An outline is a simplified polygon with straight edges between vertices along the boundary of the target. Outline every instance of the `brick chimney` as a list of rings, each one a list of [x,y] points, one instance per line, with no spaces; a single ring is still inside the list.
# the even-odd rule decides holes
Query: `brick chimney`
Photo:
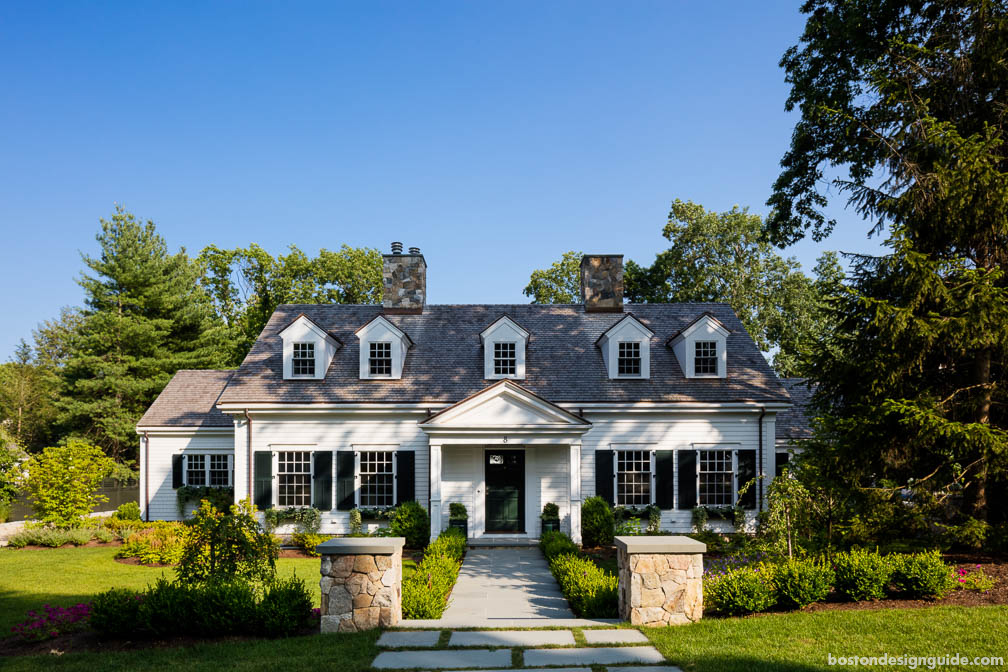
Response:
[[[623,276],[623,255],[583,255],[580,266],[580,297],[586,312],[622,312],[624,291]]]
[[[383,283],[383,311],[390,314],[406,314],[421,313],[425,304],[426,286],[426,262],[418,247],[411,247],[408,254],[402,254],[402,242],[393,242],[391,246],[392,253],[383,255],[382,279]]]

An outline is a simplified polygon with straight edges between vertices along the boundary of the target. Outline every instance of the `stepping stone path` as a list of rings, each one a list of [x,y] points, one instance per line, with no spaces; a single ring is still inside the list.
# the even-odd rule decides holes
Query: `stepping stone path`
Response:
[[[446,648],[435,648],[441,640],[442,630],[421,630],[384,632],[377,643],[380,648],[393,650],[381,651],[372,664],[374,669],[458,670],[462,672],[520,672],[550,666],[548,672],[592,672],[588,665],[605,666],[608,672],[682,672],[675,666],[655,666],[665,660],[640,631],[632,629],[581,630],[588,647],[578,645],[571,630],[514,630],[450,631]],[[522,661],[520,667],[511,667],[515,660]]]

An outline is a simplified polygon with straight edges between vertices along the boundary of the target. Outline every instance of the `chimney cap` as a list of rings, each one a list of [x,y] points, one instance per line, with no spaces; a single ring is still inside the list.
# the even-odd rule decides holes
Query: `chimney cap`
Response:
[[[418,247],[409,247],[409,251],[408,249],[410,255],[419,255],[420,253],[420,248]]]
[[[403,245],[402,242],[396,241],[391,242],[391,248],[392,254],[402,254]]]

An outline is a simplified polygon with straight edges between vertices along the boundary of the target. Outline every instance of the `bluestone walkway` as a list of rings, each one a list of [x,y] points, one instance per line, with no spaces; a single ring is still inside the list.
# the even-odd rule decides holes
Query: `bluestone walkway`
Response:
[[[536,547],[524,548],[470,548],[465,557],[458,580],[451,594],[449,606],[440,620],[402,621],[400,627],[415,628],[540,627],[544,626],[583,627],[618,622],[613,620],[575,618],[550,571],[542,552]]]

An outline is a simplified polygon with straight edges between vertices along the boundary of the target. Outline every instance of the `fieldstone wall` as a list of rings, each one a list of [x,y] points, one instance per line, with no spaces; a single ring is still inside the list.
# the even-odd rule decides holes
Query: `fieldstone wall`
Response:
[[[383,268],[382,272],[383,288],[383,307],[387,312],[420,313],[425,305],[426,283],[426,261],[420,253],[412,254],[395,254],[383,255]]]
[[[321,632],[350,632],[397,625],[402,619],[402,538],[387,538],[382,540],[398,541],[398,545],[390,545],[386,548],[352,548],[361,544],[350,544],[348,548],[341,549],[333,542],[359,542],[359,539],[333,539],[317,547],[321,555]]]
[[[702,585],[704,544],[684,537],[643,537],[651,543],[634,543],[641,537],[617,537],[619,580],[619,612],[621,617],[632,624],[653,626],[685,624],[701,620],[703,612],[703,594]]]
[[[624,283],[623,278],[623,255],[584,255],[580,265],[580,298],[587,312],[619,312],[623,310]]]

